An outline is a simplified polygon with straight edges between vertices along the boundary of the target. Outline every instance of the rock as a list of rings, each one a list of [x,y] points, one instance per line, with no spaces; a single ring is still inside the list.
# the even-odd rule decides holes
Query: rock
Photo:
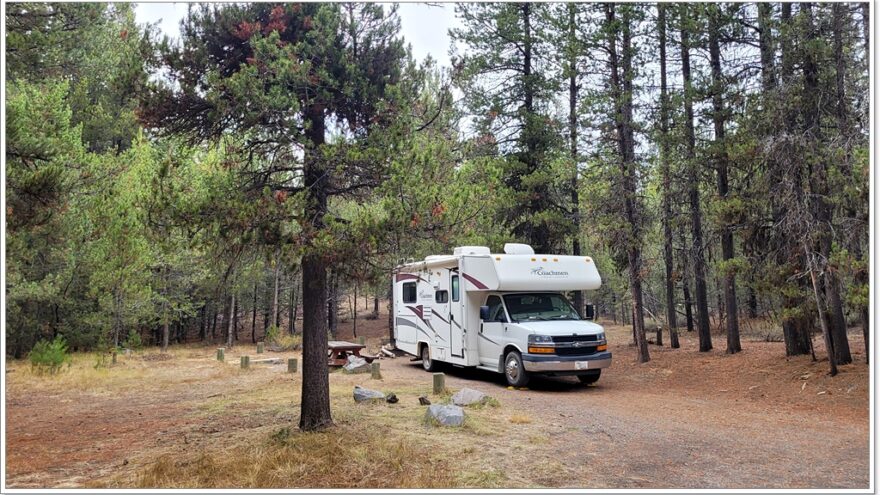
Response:
[[[431,403],[429,399],[425,396],[423,395],[418,398],[419,400],[420,405],[431,405]]]
[[[427,424],[433,425],[457,427],[461,426],[465,419],[465,412],[461,407],[453,405],[430,405],[426,411],[425,420]]]
[[[395,394],[393,393],[389,393],[391,394],[388,394],[385,400],[389,403],[393,404],[398,402],[399,400]]]
[[[480,391],[468,388],[463,388],[452,396],[452,403],[458,406],[467,406],[477,404],[483,404],[490,400],[488,396]]]
[[[358,356],[350,355],[349,354],[348,358],[348,363],[343,366],[343,371],[347,373],[365,373],[370,372],[370,364],[364,359]]]
[[[373,401],[381,400],[385,400],[385,394],[381,392],[360,387],[361,386],[355,386],[353,393],[353,397],[356,402]]]

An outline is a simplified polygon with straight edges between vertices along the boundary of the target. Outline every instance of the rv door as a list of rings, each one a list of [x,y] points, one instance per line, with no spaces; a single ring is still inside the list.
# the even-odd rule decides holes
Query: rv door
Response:
[[[449,316],[450,332],[450,352],[453,357],[463,357],[462,349],[465,337],[464,332],[464,323],[465,321],[463,308],[464,302],[464,298],[462,293],[459,275],[457,272],[450,271],[450,288],[449,303],[450,312]]]

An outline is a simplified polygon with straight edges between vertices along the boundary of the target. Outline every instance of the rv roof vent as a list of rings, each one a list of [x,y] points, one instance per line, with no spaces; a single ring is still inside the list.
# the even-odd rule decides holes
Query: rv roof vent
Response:
[[[504,254],[512,254],[531,255],[535,254],[533,248],[527,244],[509,243],[504,244]]]
[[[461,246],[455,248],[453,254],[456,255],[489,255],[491,252],[489,248],[484,246]]]

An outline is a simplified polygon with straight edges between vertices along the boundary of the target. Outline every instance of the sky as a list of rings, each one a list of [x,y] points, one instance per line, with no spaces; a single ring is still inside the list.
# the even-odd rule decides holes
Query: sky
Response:
[[[411,44],[413,55],[417,60],[423,60],[429,54],[442,66],[450,66],[448,28],[460,26],[454,15],[454,4],[450,3],[441,4],[401,3],[398,8],[401,21],[401,34],[406,41]],[[187,3],[177,2],[173,3],[138,3],[135,10],[137,21],[143,23],[157,23],[161,32],[173,38],[179,36],[179,22],[187,14]]]

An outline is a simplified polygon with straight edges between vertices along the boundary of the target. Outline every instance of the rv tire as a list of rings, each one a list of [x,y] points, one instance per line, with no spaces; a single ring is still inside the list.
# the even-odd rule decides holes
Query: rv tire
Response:
[[[529,373],[525,370],[520,353],[517,351],[509,351],[505,357],[504,363],[504,373],[509,385],[516,387],[524,387],[528,384],[530,377]]]
[[[601,370],[598,370],[593,373],[577,375],[578,380],[583,384],[588,384],[586,385],[592,384],[599,380],[601,374]]]
[[[426,344],[422,344],[421,351],[422,365],[425,371],[432,372],[439,370],[439,363],[431,359],[429,346]]]

